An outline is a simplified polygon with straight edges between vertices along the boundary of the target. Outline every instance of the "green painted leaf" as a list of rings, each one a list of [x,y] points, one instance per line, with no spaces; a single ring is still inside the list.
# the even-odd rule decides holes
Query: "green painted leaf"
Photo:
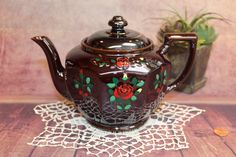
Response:
[[[145,82],[141,80],[140,82],[135,85],[138,87],[142,87],[145,83]]]
[[[159,85],[158,82],[155,86],[155,89],[157,89]]]
[[[117,99],[116,100],[117,103],[122,103],[122,99],[119,98]]]
[[[100,64],[99,62],[99,67],[103,67],[107,64],[105,62],[101,62]]]
[[[114,83],[107,83],[107,85],[109,88],[113,88],[117,85]]]
[[[132,96],[131,99],[132,101],[136,101],[137,99],[137,97],[136,96]]]
[[[136,77],[133,77],[131,81],[131,83],[133,86],[137,86],[136,85],[138,81]]]
[[[112,64],[113,63],[116,63],[116,60],[115,59],[111,59]]]
[[[79,85],[79,84],[80,83],[75,83],[74,85],[77,90],[80,86]]]
[[[100,61],[102,59],[98,58],[95,58],[96,61]]]
[[[116,100],[115,96],[111,96],[110,98],[110,102],[114,102]]]
[[[91,88],[87,86],[87,90],[90,94],[91,92]]]
[[[118,84],[119,80],[117,78],[113,77],[112,79],[113,83]]]
[[[126,73],[124,73],[122,80],[126,81],[127,79],[128,81],[128,77]]]
[[[167,71],[165,69],[164,74],[165,78],[167,75]]]
[[[166,79],[164,79],[163,82],[164,86],[166,83]]]
[[[111,89],[109,89],[108,92],[110,95],[113,95],[113,90]]]
[[[83,74],[81,73],[80,72],[79,76],[82,81],[83,79]]]
[[[123,106],[118,105],[117,104],[117,109],[120,110],[124,109],[121,107]]]
[[[94,87],[93,86],[93,84],[90,83],[86,85],[89,87],[90,88]]]
[[[158,73],[156,76],[156,80],[159,80],[160,77]]]
[[[91,77],[86,77],[86,83],[89,84],[91,79],[89,78]]]
[[[132,107],[129,103],[128,105],[126,105],[124,109],[127,110],[131,108]]]
[[[125,104],[130,104],[131,102],[130,98],[129,100],[128,98],[126,101],[125,99]]]
[[[142,92],[142,88],[140,88],[135,91],[135,95],[137,95],[141,93]]]

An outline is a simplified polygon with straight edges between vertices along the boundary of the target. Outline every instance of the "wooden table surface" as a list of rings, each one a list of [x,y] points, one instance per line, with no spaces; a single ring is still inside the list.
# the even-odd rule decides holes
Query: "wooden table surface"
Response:
[[[144,154],[145,157],[154,157],[158,156],[167,157],[213,157],[217,156],[222,157],[232,157],[236,156],[236,105],[193,105],[207,111],[194,118],[184,126],[184,130],[191,148],[174,151],[153,151],[153,152]],[[34,113],[33,109],[36,104],[23,104],[16,103],[12,104],[0,104],[0,157],[86,157],[86,152],[73,149],[67,149],[60,147],[35,147],[27,144],[29,142],[43,130],[44,126],[40,116]],[[217,127],[223,127],[229,130],[230,134],[225,137],[219,137],[213,133],[213,129]]]

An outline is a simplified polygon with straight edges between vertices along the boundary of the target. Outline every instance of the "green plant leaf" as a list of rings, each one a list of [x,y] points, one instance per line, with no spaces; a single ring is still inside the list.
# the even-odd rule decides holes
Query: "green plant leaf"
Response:
[[[126,105],[124,109],[127,110],[128,110],[132,107],[131,104],[127,104],[129,105]]]
[[[174,14],[174,17],[169,17],[169,21],[164,23],[164,24],[160,29],[157,36],[158,40],[163,42],[164,37],[166,33],[171,33],[190,32],[195,32],[199,36],[198,47],[201,45],[206,45],[210,44],[215,41],[217,37],[217,32],[216,34],[215,29],[208,24],[208,21],[213,20],[217,20],[230,24],[230,20],[217,13],[213,12],[204,12],[202,13],[203,10],[199,11],[196,16],[193,17],[192,20],[188,21],[187,16],[185,11],[185,18],[178,13],[175,9],[176,8],[171,8],[170,10],[166,10]],[[187,44],[182,43],[176,44],[182,47],[187,47]],[[204,25],[206,26],[201,26]]]
[[[113,83],[115,83],[117,85],[119,81],[117,78],[113,77],[112,79]]]
[[[211,26],[209,26],[205,24],[202,24],[197,27],[195,29],[196,34],[198,35],[199,41],[203,41],[204,40],[203,44],[202,42],[201,45],[207,45],[212,43],[216,40],[217,36],[217,34],[215,32],[214,28]]]
[[[118,111],[119,110],[123,110],[122,106],[118,105],[117,106]]]
[[[181,31],[182,32],[188,32],[190,29],[190,27],[188,23],[186,22],[188,21],[183,20],[179,19],[181,20],[177,20],[175,23],[174,28]]]
[[[90,87],[87,86],[87,90],[90,94],[91,92],[91,91]]]
[[[115,96],[111,96],[110,98],[110,102],[114,102],[116,99],[116,97]]]
[[[89,84],[91,79],[89,78],[91,77],[86,77],[86,84]]]
[[[208,21],[213,20],[217,20],[222,21],[229,24],[229,23],[225,18],[215,17],[207,17],[200,19],[195,25],[195,27],[201,24],[206,24]]]
[[[216,17],[217,16],[218,17],[223,18],[221,19],[225,19],[226,22],[228,20],[221,15],[217,13],[213,12],[207,12],[205,13],[201,13],[203,14],[196,15],[190,23],[191,28],[192,27],[195,27],[196,23],[200,20],[202,20],[205,16],[214,15],[216,15],[214,16],[210,16],[212,17]]]
[[[198,38],[197,44],[197,48],[204,44],[205,43],[205,39],[202,39]]]
[[[107,85],[109,88],[113,88],[117,85],[114,83],[107,83]]]
[[[141,80],[140,82],[135,85],[138,87],[142,87],[145,83],[145,82]]]
[[[136,90],[134,94],[137,95],[141,93],[142,92],[142,88],[140,88]]]
[[[113,95],[113,93],[114,93],[112,89],[108,89],[108,93],[111,95]]]
[[[137,97],[133,95],[131,98],[132,101],[136,101],[137,99]]]
[[[138,81],[136,77],[133,77],[131,81],[131,83],[133,86],[137,86],[136,85]]]
[[[178,12],[175,8],[171,7],[169,8],[171,9],[163,9],[161,10],[167,11],[173,14],[179,18],[180,19],[184,20],[184,19]]]
[[[126,73],[124,73],[122,79],[123,81],[127,81],[128,79],[128,77]]]

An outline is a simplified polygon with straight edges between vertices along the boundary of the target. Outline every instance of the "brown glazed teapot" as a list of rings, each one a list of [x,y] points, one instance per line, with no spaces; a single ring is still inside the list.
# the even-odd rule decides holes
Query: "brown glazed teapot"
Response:
[[[129,23],[121,16],[114,16],[108,23],[111,27],[111,29],[102,30],[95,33],[84,39],[81,44],[72,49],[66,56],[65,69],[62,65],[56,49],[51,41],[46,36],[38,36],[31,38],[43,49],[47,59],[53,81],[56,88],[60,94],[77,104],[79,110],[87,120],[93,125],[103,129],[114,131],[123,131],[135,128],[140,126],[147,120],[149,116],[155,109],[164,95],[179,85],[185,79],[191,68],[194,60],[197,40],[197,36],[193,33],[183,34],[166,34],[163,45],[159,49],[153,45],[152,41],[138,32],[124,28]],[[169,72],[172,64],[164,57],[172,42],[177,41],[186,41],[189,43],[190,53],[186,66],[182,73],[173,83],[167,84]]]

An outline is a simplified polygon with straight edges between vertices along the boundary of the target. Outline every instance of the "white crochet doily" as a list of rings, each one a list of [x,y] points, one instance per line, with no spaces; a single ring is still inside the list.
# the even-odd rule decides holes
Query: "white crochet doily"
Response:
[[[205,111],[195,107],[168,103],[166,102],[162,103],[161,110],[151,115],[148,121],[141,127],[127,132],[113,133],[95,128],[86,121],[77,110],[74,104],[67,102],[58,102],[38,105],[34,108],[35,113],[40,115],[45,123],[44,131],[37,136],[28,144],[41,147],[46,146],[61,146],[65,148],[70,148],[87,150],[87,154],[92,154],[98,157],[103,156],[115,157],[122,156],[139,156],[145,153],[155,150],[176,150],[186,148],[188,148],[188,143],[185,135],[183,131],[183,127],[187,121]]]

